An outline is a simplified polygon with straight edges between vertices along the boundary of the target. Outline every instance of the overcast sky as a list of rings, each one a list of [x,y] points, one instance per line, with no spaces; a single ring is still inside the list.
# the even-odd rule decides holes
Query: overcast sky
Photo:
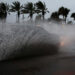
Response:
[[[44,1],[46,3],[47,7],[49,10],[50,11],[52,12],[53,11],[59,10],[57,9],[61,6],[63,6],[68,7],[71,11],[75,11],[75,0],[41,0],[39,1]],[[40,0],[0,0],[0,2],[3,1],[3,2],[12,3],[14,1],[19,1],[23,4],[27,2],[34,2],[34,3]]]

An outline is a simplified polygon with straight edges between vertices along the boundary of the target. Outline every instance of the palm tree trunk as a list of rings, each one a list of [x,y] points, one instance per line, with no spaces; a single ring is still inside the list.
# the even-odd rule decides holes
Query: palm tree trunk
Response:
[[[18,10],[17,14],[18,18],[18,24],[19,22],[20,16],[20,12]]]
[[[33,18],[33,14],[31,13],[30,13],[30,18],[31,22]]]
[[[66,22],[66,16],[65,18],[65,24]]]
[[[7,16],[7,12],[5,12],[4,17],[4,22],[6,23]]]
[[[44,14],[45,16],[44,10],[42,10],[43,21],[44,20],[45,20]]]
[[[67,17],[63,16],[63,20],[65,21],[66,24],[66,18]]]
[[[44,15],[43,16],[43,20],[45,20]]]

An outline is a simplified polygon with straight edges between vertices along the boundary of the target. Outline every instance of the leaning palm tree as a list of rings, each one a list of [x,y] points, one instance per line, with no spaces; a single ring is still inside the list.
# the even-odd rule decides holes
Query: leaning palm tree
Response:
[[[18,23],[19,21],[20,15],[20,11],[22,6],[21,6],[20,2],[16,1],[12,3],[11,8],[12,13],[13,12],[17,12],[17,13]]]
[[[63,16],[63,20],[64,18],[64,7],[63,6],[59,8],[58,13],[58,14]]]
[[[53,19],[59,19],[59,15],[58,12],[53,12],[51,15],[51,19],[55,20]]]
[[[66,23],[66,20],[67,16],[70,11],[68,8],[60,7],[58,11],[59,15],[62,15],[63,16],[63,20],[64,18]]]
[[[45,15],[48,11],[49,12],[46,7],[46,4],[43,2],[39,1],[35,4],[36,8],[36,11],[40,13],[42,13],[43,21],[45,19]]]
[[[75,13],[72,13],[71,17],[74,18],[75,21]]]
[[[66,23],[66,19],[70,11],[68,8],[65,8],[64,11],[65,21]]]
[[[0,19],[5,21],[3,22],[6,22],[7,15],[9,8],[7,4],[2,2],[1,4],[0,2]]]
[[[29,3],[25,4],[24,9],[22,11],[25,13],[29,14],[30,20],[32,20],[33,16],[33,15],[35,12],[35,8],[33,3],[31,2],[27,2]]]

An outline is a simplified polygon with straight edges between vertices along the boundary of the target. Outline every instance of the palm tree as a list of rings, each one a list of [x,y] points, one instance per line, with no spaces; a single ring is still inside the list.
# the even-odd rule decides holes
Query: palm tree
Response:
[[[51,19],[59,19],[59,15],[58,12],[53,12],[51,15]]]
[[[63,16],[63,20],[64,18],[64,7],[60,7],[58,11],[58,14]]]
[[[65,22],[68,14],[69,14],[70,10],[67,8],[65,8],[64,10]]]
[[[21,11],[24,13],[30,14],[29,15],[31,21],[33,17],[33,15],[35,12],[35,8],[33,3],[31,2],[27,2],[29,3],[25,4],[24,9]]]
[[[36,10],[39,14],[41,11],[43,19],[44,20],[45,19],[45,15],[48,11],[49,12],[46,7],[46,4],[43,2],[39,1],[35,4],[36,8]]]
[[[67,16],[70,11],[68,8],[60,7],[58,11],[59,15],[62,15],[63,16],[63,20],[64,18],[66,23],[66,20]]]
[[[1,4],[0,2],[0,18],[5,21],[3,22],[6,22],[7,15],[9,8],[7,4],[2,2]]]
[[[75,21],[75,13],[72,13],[71,17],[74,18]]]
[[[20,15],[20,11],[22,6],[21,6],[20,2],[16,1],[12,3],[11,7],[11,11],[16,12],[17,12],[17,13],[18,23],[19,21]]]

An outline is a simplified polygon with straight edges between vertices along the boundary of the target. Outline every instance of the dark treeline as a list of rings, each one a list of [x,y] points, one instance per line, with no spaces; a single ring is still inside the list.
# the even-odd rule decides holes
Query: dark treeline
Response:
[[[45,20],[45,14],[48,13],[49,13],[48,8],[46,6],[45,2],[39,1],[35,3],[29,2],[26,3],[22,5],[21,4],[19,1],[14,1],[14,3],[13,1],[11,5],[10,5],[6,3],[2,2],[0,4],[0,20],[4,21],[5,23],[6,21],[7,15],[11,12],[16,12],[17,13],[16,20],[18,22],[19,22],[20,16],[20,14],[22,14],[24,18],[24,14],[29,14],[29,16],[28,16],[32,22],[34,14],[37,14],[39,16],[36,16],[36,20]],[[62,21],[63,20],[66,22],[67,17],[70,11],[70,9],[66,8],[62,6],[62,7],[59,8],[58,11],[53,12],[49,18],[48,21],[53,20],[58,21],[62,20],[60,18],[61,14],[63,17]],[[75,21],[75,13],[72,13],[71,17],[74,18]]]

